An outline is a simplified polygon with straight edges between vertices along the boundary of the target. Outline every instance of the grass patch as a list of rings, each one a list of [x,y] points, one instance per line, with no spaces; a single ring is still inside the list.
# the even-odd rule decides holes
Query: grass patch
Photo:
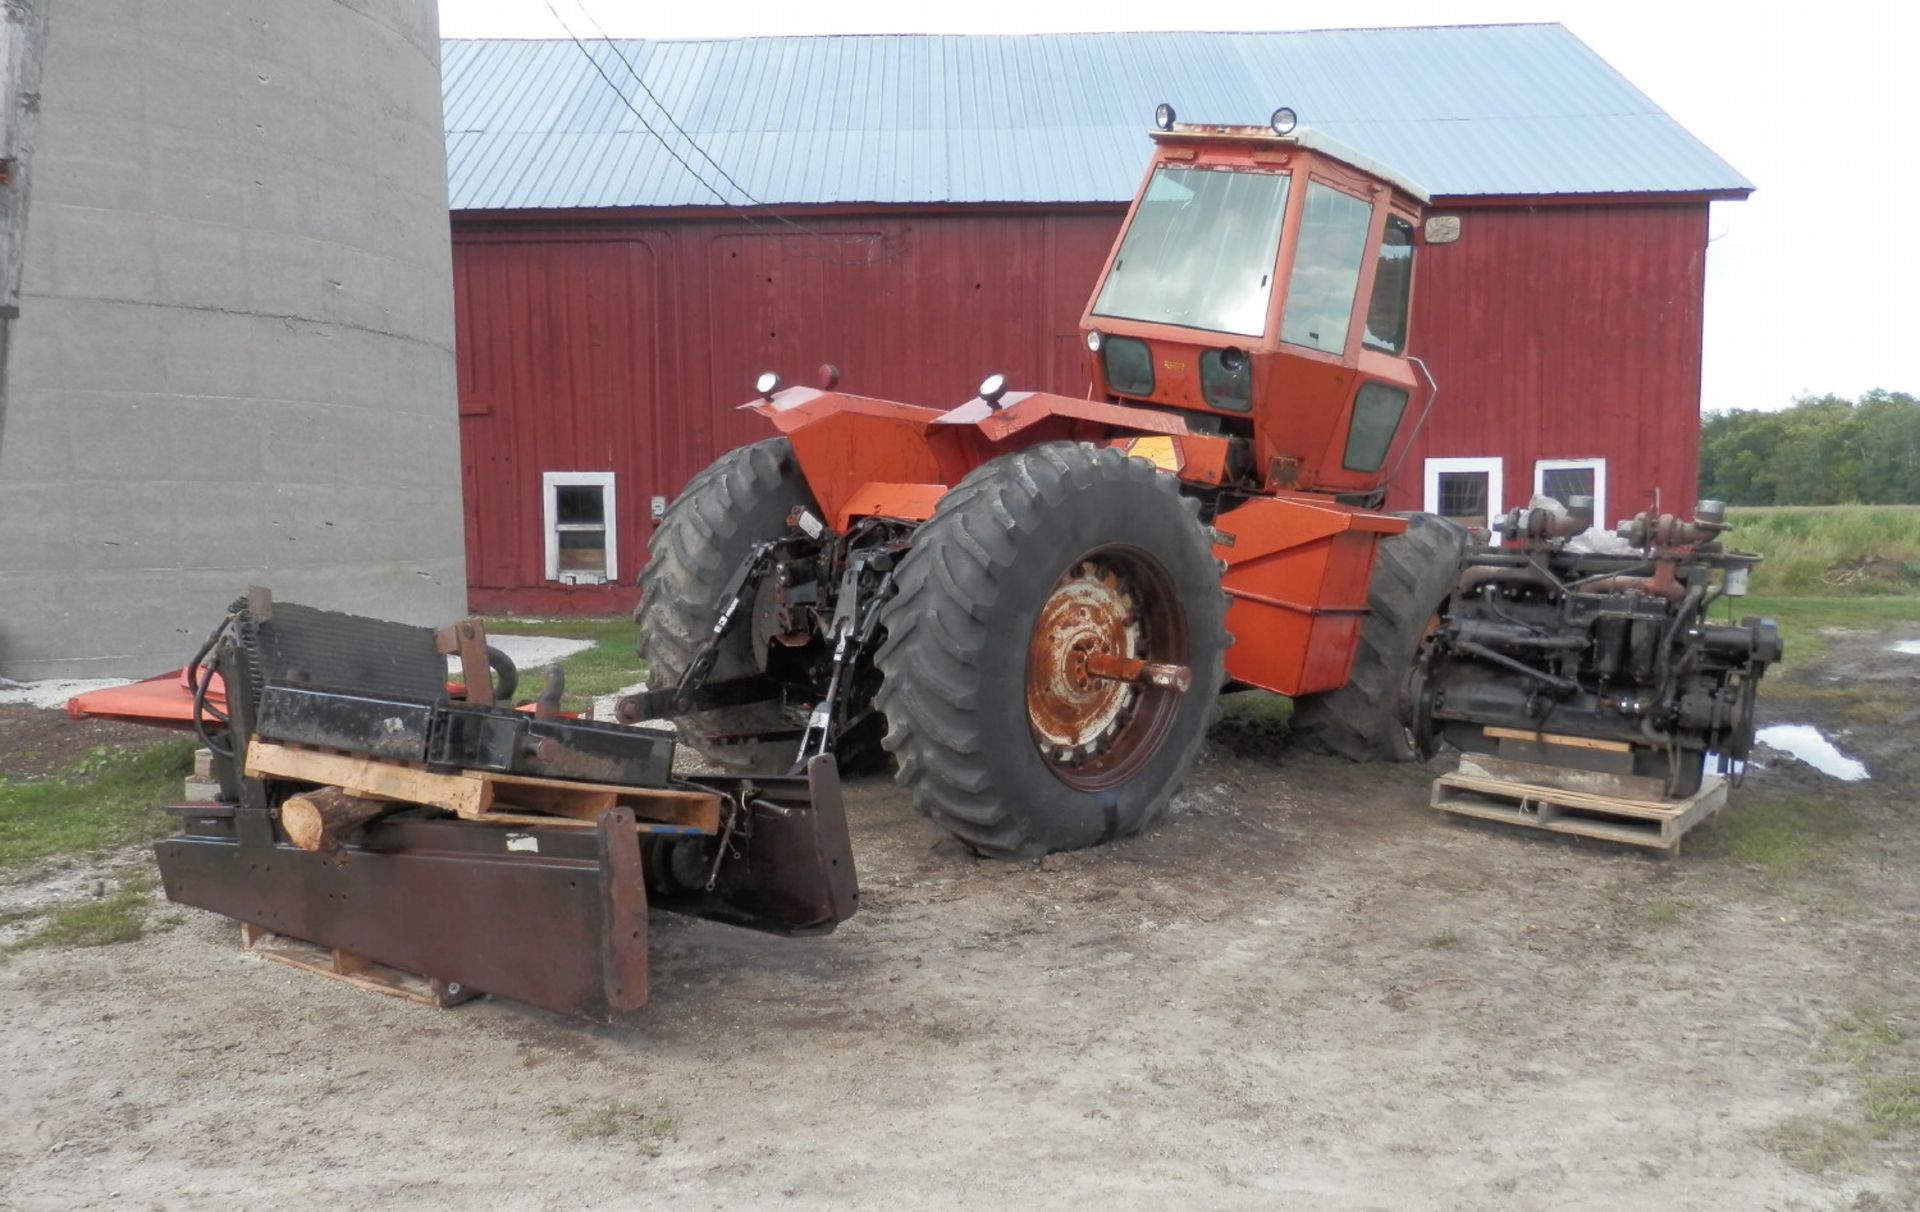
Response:
[[[179,798],[182,781],[192,767],[192,742],[169,742],[139,751],[96,749],[78,763],[67,777],[28,782],[0,782],[0,874],[16,871],[51,857],[84,854],[153,839],[169,831],[169,822],[155,806]]]
[[[658,1156],[665,1144],[679,1139],[680,1121],[676,1115],[653,1113],[635,1102],[613,1101],[590,1105],[564,1103],[552,1104],[547,1109],[547,1115],[565,1121],[569,1139],[577,1141],[629,1142],[649,1157]]]
[[[1287,739],[1293,707],[1292,700],[1284,696],[1258,690],[1247,690],[1224,695],[1219,699],[1220,713],[1209,734],[1209,740],[1237,757],[1253,759],[1276,757],[1288,749]]]
[[[1861,1004],[1835,1020],[1829,1027],[1820,1054],[1828,1062],[1845,1062],[1857,1085],[1852,1114],[1829,1118],[1801,1118],[1783,1123],[1765,1141],[1794,1166],[1815,1174],[1829,1169],[1860,1169],[1871,1144],[1906,1138],[1920,1130],[1920,1074],[1917,1070],[1911,1036],[1885,1008],[1876,1004]]]
[[[1827,628],[1877,629],[1900,623],[1920,623],[1920,595],[1897,597],[1793,597],[1757,595],[1718,604],[1710,610],[1714,620],[1758,616],[1775,618],[1785,645],[1784,665],[1795,666],[1817,661],[1827,642],[1821,632]]]
[[[1458,931],[1451,929],[1444,929],[1429,936],[1424,940],[1424,944],[1427,948],[1446,950],[1458,949],[1463,943],[1463,937]]]
[[[1732,508],[1728,517],[1734,526],[1729,546],[1762,554],[1766,560],[1753,574],[1753,588],[1757,593],[1849,597],[1910,594],[1920,591],[1920,506],[1852,506],[1794,507]]]
[[[1678,923],[1680,919],[1682,906],[1677,902],[1669,900],[1656,900],[1642,907],[1637,918],[1642,929],[1653,931],[1664,930]]]
[[[1827,1037],[1827,1049],[1833,1055],[1856,1067],[1873,1065],[1886,1052],[1904,1042],[1907,1036],[1892,1020],[1884,1008],[1873,1003],[1856,1007],[1831,1025]]]
[[[1870,1132],[1878,1139],[1886,1139],[1920,1127],[1920,1077],[1910,1076],[1876,1077],[1869,1080],[1862,1092],[1863,1116]]]
[[[1867,1144],[1865,1131],[1857,1125],[1839,1120],[1811,1117],[1800,1117],[1781,1124],[1761,1137],[1761,1143],[1795,1168],[1810,1174],[1820,1174],[1832,1170],[1856,1170],[1864,1160]]]
[[[1221,721],[1235,720],[1275,728],[1283,729],[1288,726],[1293,710],[1293,701],[1286,696],[1255,690],[1248,690],[1221,696]]]
[[[53,947],[96,947],[137,940],[146,932],[156,880],[152,873],[143,870],[123,877],[115,888],[98,898],[59,905],[43,915],[46,920],[32,932],[6,949],[11,952]]]
[[[568,618],[543,621],[503,618],[485,619],[489,635],[532,635],[592,641],[594,646],[561,660],[567,684],[562,710],[585,711],[595,697],[608,695],[645,680],[646,667],[636,654],[637,629],[629,617]],[[524,701],[537,696],[541,686],[541,669],[521,669],[521,681],[515,697]]]
[[[1729,858],[1761,867],[1771,878],[1784,879],[1822,868],[1831,863],[1834,847],[1851,839],[1863,827],[1856,810],[1840,802],[1816,797],[1755,797],[1744,799],[1722,815],[1717,825],[1697,833],[1702,854]]]
[[[1871,726],[1902,725],[1912,718],[1920,708],[1911,692],[1899,683],[1855,682],[1833,685],[1814,685],[1777,679],[1767,681],[1761,692],[1767,699],[1777,703],[1821,708],[1849,724]]]

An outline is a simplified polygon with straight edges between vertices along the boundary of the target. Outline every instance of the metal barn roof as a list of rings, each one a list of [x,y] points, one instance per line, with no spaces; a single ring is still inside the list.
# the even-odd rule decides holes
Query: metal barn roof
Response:
[[[1246,33],[1102,33],[1059,35],[869,35],[676,41],[586,40],[592,63],[572,41],[446,40],[442,47],[451,206],[457,210],[717,205],[720,199],[669,153],[670,148],[732,203],[844,203],[1114,202],[1130,199],[1151,147],[1146,132],[1155,103],[1169,100],[1184,121],[1260,121],[1278,104],[1292,105],[1305,123],[1407,174],[1438,197],[1646,193],[1742,193],[1753,186],[1563,27],[1546,24]],[[645,122],[609,86],[617,82]]]

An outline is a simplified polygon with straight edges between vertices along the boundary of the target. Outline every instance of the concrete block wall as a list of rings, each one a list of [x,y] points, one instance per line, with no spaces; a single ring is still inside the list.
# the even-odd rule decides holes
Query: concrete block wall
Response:
[[[40,139],[34,162],[21,314],[14,329],[0,451],[0,676],[142,676],[184,660],[230,599],[258,583],[291,600],[421,622],[447,622],[464,610],[465,584],[448,222],[435,0],[62,0],[51,6]]]

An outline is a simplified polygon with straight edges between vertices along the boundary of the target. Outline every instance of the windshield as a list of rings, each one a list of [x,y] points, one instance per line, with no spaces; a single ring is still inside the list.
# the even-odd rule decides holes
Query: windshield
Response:
[[[1251,336],[1263,334],[1290,178],[1285,174],[1162,166],[1152,176],[1092,310],[1098,315]]]

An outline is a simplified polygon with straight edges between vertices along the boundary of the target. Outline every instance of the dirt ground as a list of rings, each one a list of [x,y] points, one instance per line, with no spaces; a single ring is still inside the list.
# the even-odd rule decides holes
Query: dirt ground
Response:
[[[1920,1207],[1915,1132],[1858,1133],[1839,1164],[1793,1150],[1817,1125],[1853,1124],[1874,1057],[1835,1058],[1836,1031],[1870,1013],[1889,1042],[1920,1034],[1920,891],[1913,749],[1920,658],[1887,654],[1899,634],[1838,638],[1818,668],[1789,669],[1761,695],[1769,719],[1821,724],[1874,771],[1870,782],[1841,785],[1794,762],[1769,761],[1679,860],[1442,820],[1424,806],[1431,769],[1344,767],[1232,736],[1210,753],[1174,818],[1148,836],[1028,866],[974,861],[916,817],[888,783],[849,788],[863,909],[833,937],[795,942],[655,915],[652,1004],[611,1029],[592,1029],[500,1002],[440,1012],[364,993],[240,954],[232,925],[203,913],[131,945],[22,954],[0,968],[0,1206],[20,1208],[326,1206],[985,1208],[1875,1209]],[[1857,827],[1802,864],[1745,862],[1711,835],[1769,800],[1824,803]]]
[[[20,779],[39,778],[59,774],[100,747],[137,747],[152,744],[156,733],[150,727],[114,721],[91,719],[75,721],[60,711],[13,704],[0,705],[0,773]]]

